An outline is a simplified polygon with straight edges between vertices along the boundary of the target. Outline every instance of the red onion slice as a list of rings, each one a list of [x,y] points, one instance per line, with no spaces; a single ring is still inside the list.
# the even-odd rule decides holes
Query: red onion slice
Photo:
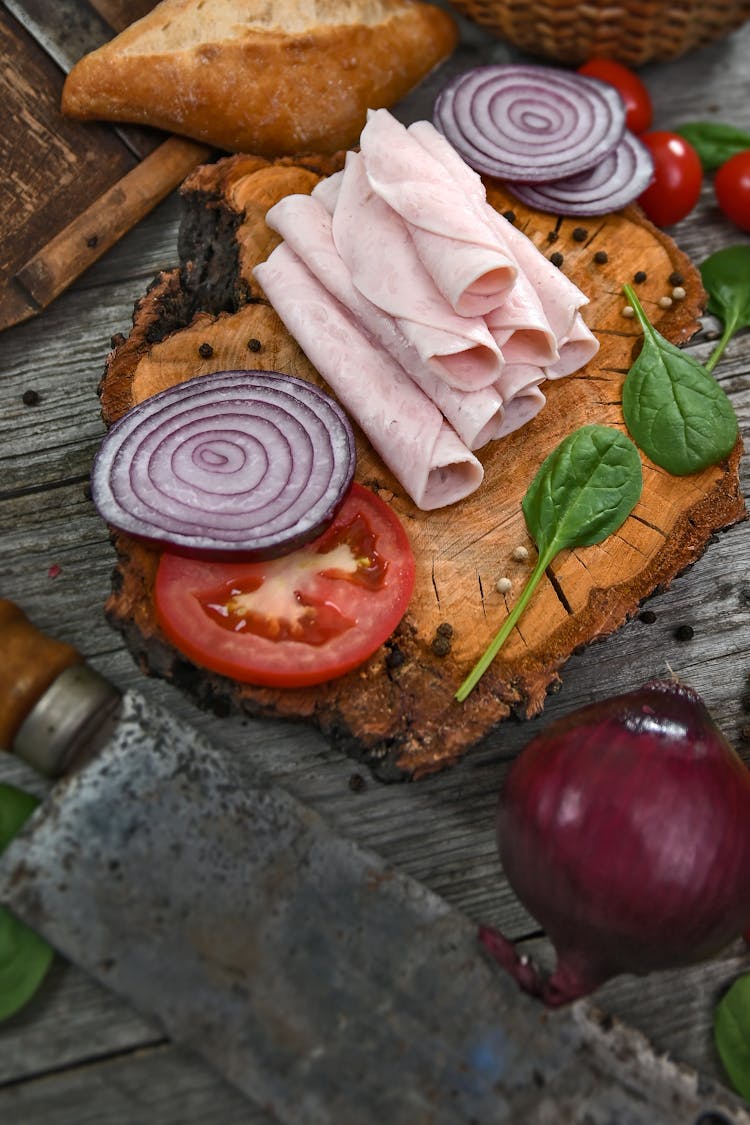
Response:
[[[310,383],[280,372],[256,371],[222,371],[199,376],[157,394],[136,406],[107,432],[91,470],[92,498],[104,521],[120,530],[188,554],[262,559],[285,554],[318,536],[333,518],[352,481],[356,456],[352,426],[340,406],[327,394]]]
[[[573,216],[597,216],[617,210],[636,200],[647,187],[653,176],[653,161],[647,147],[631,133],[626,132],[619,144],[592,169],[562,179],[533,185],[511,182],[506,185],[520,201],[533,208]]]
[[[573,175],[597,164],[622,138],[625,128],[625,106],[617,89],[605,83],[576,73],[541,66],[518,64],[503,64],[475,68],[458,76],[441,92],[435,104],[434,123],[472,168],[487,175],[517,182],[536,182]]]

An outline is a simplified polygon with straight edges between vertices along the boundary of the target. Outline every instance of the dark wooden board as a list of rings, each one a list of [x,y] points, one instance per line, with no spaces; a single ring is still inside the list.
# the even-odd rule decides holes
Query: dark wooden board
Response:
[[[159,553],[118,535],[119,571],[108,613],[144,666],[179,683],[208,705],[236,704],[251,713],[310,720],[350,754],[366,759],[381,777],[420,777],[455,762],[509,715],[537,715],[569,656],[583,645],[610,635],[636,613],[642,601],[697,559],[716,532],[745,516],[738,480],[740,441],[728,462],[687,478],[672,477],[644,459],[644,492],[636,509],[617,533],[598,546],[565,552],[555,561],[501,655],[465,704],[453,700],[457,687],[501,625],[534,561],[535,550],[522,518],[521,499],[543,458],[574,428],[594,421],[624,429],[620,401],[622,381],[641,339],[637,322],[623,318],[621,286],[640,269],[648,274],[640,296],[652,320],[674,342],[684,341],[694,330],[704,296],[698,272],[672,242],[633,208],[591,222],[585,243],[572,238],[573,222],[525,209],[491,184],[488,198],[501,211],[512,205],[520,227],[549,253],[548,231],[557,227],[555,250],[564,252],[565,268],[591,299],[586,317],[600,338],[600,352],[582,372],[548,385],[548,405],[528,426],[481,451],[486,474],[482,488],[461,503],[429,514],[418,509],[359,434],[357,479],[376,490],[400,517],[409,534],[417,561],[416,586],[408,612],[392,638],[358,670],[316,688],[276,690],[239,685],[191,665],[168,644],[155,619],[152,591]],[[210,370],[258,366],[320,381],[319,375],[287,333],[252,277],[252,268],[279,241],[263,221],[267,208],[288,192],[309,191],[329,167],[311,157],[306,167],[239,155],[195,172],[183,189],[189,213],[182,237],[183,268],[164,275],[139,305],[132,334],[113,349],[102,388],[104,419],[110,424],[129,407],[165,387]],[[687,296],[665,311],[657,303],[675,269],[682,273]],[[445,624],[453,631],[449,652],[434,643]],[[494,588],[500,576],[510,576],[514,587],[507,597]],[[517,545],[527,547],[528,561],[517,564],[511,554]],[[594,252],[603,247],[609,252],[606,266],[595,264]],[[261,352],[247,352],[251,337],[263,342]]]
[[[105,123],[81,123],[65,118],[59,111],[64,73],[14,16],[0,4],[0,165],[4,174],[4,188],[0,195],[0,331],[36,315],[184,178],[190,169],[210,155],[207,147],[165,136],[154,130],[118,130]],[[114,30],[129,22],[122,4],[101,5]]]

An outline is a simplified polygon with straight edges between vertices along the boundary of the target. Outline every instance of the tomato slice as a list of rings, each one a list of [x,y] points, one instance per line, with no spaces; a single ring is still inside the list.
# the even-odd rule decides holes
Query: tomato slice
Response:
[[[171,643],[194,663],[238,681],[263,686],[292,687],[312,685],[337,677],[365,662],[391,634],[405,612],[413,590],[415,571],[414,557],[404,528],[390,508],[368,489],[354,483],[332,523],[321,536],[304,547],[279,558],[255,563],[209,561],[163,552],[154,585],[157,619]]]

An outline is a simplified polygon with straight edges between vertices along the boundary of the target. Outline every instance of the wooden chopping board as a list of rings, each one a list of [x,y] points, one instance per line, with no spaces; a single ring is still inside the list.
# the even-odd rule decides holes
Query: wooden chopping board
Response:
[[[192,168],[209,158],[210,148],[195,142],[136,127],[117,129],[107,124],[75,122],[62,116],[59,106],[65,75],[24,28],[0,3],[0,162],[7,187],[0,195],[0,331],[35,316],[180,183]],[[156,0],[97,0],[92,5],[114,33],[153,7]],[[84,54],[71,37],[71,54]],[[49,24],[56,19],[50,4]]]
[[[585,222],[586,236],[572,233],[585,224],[528,210],[489,182],[488,199],[499,210],[513,209],[516,223],[545,254],[561,253],[563,270],[591,297],[585,317],[602,343],[597,357],[580,373],[545,386],[548,405],[526,428],[480,451],[486,474],[482,487],[466,501],[437,512],[421,513],[359,434],[357,479],[378,492],[402,519],[418,561],[416,585],[409,611],[392,638],[360,669],[318,688],[280,690],[243,686],[193,666],[172,648],[156,624],[151,593],[159,554],[119,534],[113,537],[120,561],[106,612],[146,671],[173,680],[204,705],[220,710],[234,705],[252,714],[299,718],[315,723],[343,750],[367,762],[381,779],[423,776],[457,761],[467,750],[511,714],[530,718],[542,709],[546,692],[559,683],[561,668],[574,650],[621,627],[655,589],[662,588],[701,555],[714,533],[746,516],[737,478],[741,441],[727,462],[688,477],[675,478],[643,458],[644,486],[641,501],[619,531],[600,545],[564,552],[555,560],[501,654],[467,702],[455,703],[454,691],[503,622],[536,557],[521,511],[521,499],[544,457],[573,429],[593,421],[623,429],[620,387],[641,342],[637,322],[623,317],[621,286],[641,270],[647,277],[637,288],[648,316],[666,337],[678,344],[694,333],[704,297],[698,272],[667,236],[648,223],[636,207]],[[101,387],[103,416],[108,425],[148,395],[198,374],[228,368],[280,369],[320,383],[319,377],[264,298],[250,271],[279,241],[263,222],[266,210],[286,193],[306,191],[338,165],[335,158],[269,162],[250,156],[235,156],[197,170],[182,187],[187,210],[180,238],[181,267],[161,275],[136,307],[132,332],[115,342]],[[673,273],[681,273],[687,297],[662,310],[657,301],[673,288]],[[500,576],[513,582],[509,595],[495,589]],[[526,561],[513,557],[517,547],[527,548]],[[598,250],[606,250],[607,262],[596,262]]]

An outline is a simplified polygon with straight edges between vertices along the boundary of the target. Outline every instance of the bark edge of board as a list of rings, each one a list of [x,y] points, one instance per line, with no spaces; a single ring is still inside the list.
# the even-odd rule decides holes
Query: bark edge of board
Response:
[[[567,431],[590,420],[623,425],[617,394],[641,336],[636,323],[621,318],[621,286],[646,265],[647,280],[638,291],[656,327],[673,343],[683,343],[696,331],[705,298],[698,271],[674,242],[633,207],[590,223],[591,239],[571,235],[583,223],[529,211],[491,182],[487,195],[498,209],[508,208],[542,251],[564,250],[565,267],[584,291],[597,284],[586,319],[602,340],[600,354],[584,373],[551,385],[549,404],[533,423],[489,452],[485,485],[458,516],[467,545],[452,561],[444,559],[446,521],[457,514],[420,513],[360,436],[357,479],[381,492],[407,526],[422,565],[413,606],[388,642],[361,668],[317,688],[278,690],[242,685],[196,666],[172,648],[157,625],[152,596],[158,553],[117,532],[112,534],[118,560],[105,613],[145,673],[167,678],[201,705],[223,715],[235,707],[248,714],[311,722],[342,752],[364,763],[379,780],[417,779],[453,764],[509,717],[529,718],[541,712],[547,692],[559,687],[564,663],[581,646],[610,635],[636,614],[643,601],[697,561],[716,533],[747,517],[739,483],[740,440],[727,462],[688,479],[670,477],[645,461],[644,515],[631,526],[646,538],[632,549],[646,556],[633,564],[626,536],[562,556],[526,622],[530,643],[516,636],[464,705],[452,700],[456,687],[503,620],[499,597],[482,586],[480,569],[501,545],[498,567],[516,544],[533,546],[523,522],[519,501],[537,466]],[[250,155],[229,156],[191,173],[182,188],[184,210],[179,239],[179,267],[160,273],[136,305],[131,333],[114,338],[100,389],[103,418],[108,425],[149,393],[200,373],[230,367],[278,367],[315,380],[320,378],[278,321],[249,271],[277,242],[262,219],[274,200],[291,190],[306,190],[342,165],[343,154],[271,161]],[[510,465],[521,465],[502,536],[494,526],[474,543],[481,506],[496,498],[504,470]],[[466,573],[475,567],[482,603],[467,628],[451,618],[455,605],[467,606]],[[681,273],[687,298],[662,311],[657,301],[672,273]],[[648,530],[648,504],[657,507],[668,499],[669,527]],[[446,621],[455,626],[452,646],[439,656],[435,647],[436,626]],[[614,562],[621,570],[615,581],[598,582],[591,575]],[[607,245],[607,266],[594,266],[594,251]],[[550,631],[536,644],[532,633],[541,620]],[[247,350],[249,338],[264,341],[261,355]],[[445,600],[438,592],[446,565]]]

